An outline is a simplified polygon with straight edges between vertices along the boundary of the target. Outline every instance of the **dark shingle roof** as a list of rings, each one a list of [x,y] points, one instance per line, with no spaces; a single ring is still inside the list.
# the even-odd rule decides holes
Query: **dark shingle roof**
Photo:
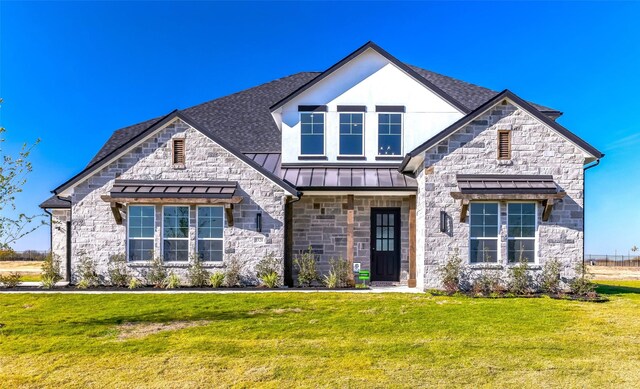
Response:
[[[58,197],[58,196],[54,195],[49,198],[39,205],[40,208],[45,209],[64,209],[71,208],[71,204],[69,200],[65,200]]]
[[[270,107],[309,82],[322,73],[319,72],[301,72],[198,105],[182,110],[186,114],[215,135],[228,143],[242,153],[281,153],[281,135],[271,115]],[[471,111],[498,94],[498,92],[416,67],[409,66],[415,71],[458,101]],[[88,164],[93,164],[157,122],[161,117],[117,130]],[[535,105],[539,109],[548,112],[559,112],[546,107]]]

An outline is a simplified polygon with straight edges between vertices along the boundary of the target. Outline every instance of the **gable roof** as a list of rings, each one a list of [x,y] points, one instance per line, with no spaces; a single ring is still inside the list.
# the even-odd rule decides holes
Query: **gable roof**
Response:
[[[79,173],[57,188],[53,192],[57,195],[97,171],[113,159],[117,157],[128,149],[167,124],[177,118],[181,120],[201,132],[210,139],[275,183],[286,191],[295,196],[298,196],[298,191],[292,186],[284,181],[272,172],[264,168],[253,160],[237,150],[232,146],[207,130],[203,126],[196,122],[183,111],[174,110],[159,120],[155,121],[145,129],[98,160],[92,163]]]
[[[522,99],[509,90],[505,90],[491,98],[471,112],[420,145],[410,152],[406,154],[398,170],[403,172],[411,159],[420,155],[425,151],[436,145],[441,141],[447,138],[461,128],[467,125],[489,109],[503,100],[508,99],[546,125],[550,127],[583,150],[597,159],[604,157],[604,154],[570,131],[543,113],[531,104]]]
[[[45,209],[67,209],[71,208],[71,203],[69,199],[61,198],[55,195],[54,195],[49,198],[39,205],[40,208]]]

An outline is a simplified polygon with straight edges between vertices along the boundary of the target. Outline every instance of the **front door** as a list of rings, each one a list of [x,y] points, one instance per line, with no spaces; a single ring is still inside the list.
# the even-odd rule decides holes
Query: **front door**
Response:
[[[399,281],[400,269],[400,208],[371,208],[371,281]]]

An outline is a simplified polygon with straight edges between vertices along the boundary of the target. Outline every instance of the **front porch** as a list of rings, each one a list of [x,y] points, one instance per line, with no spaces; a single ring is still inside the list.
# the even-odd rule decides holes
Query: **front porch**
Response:
[[[287,284],[291,286],[296,278],[296,270],[292,259],[310,248],[316,256],[318,272],[322,274],[329,272],[331,259],[341,258],[348,261],[353,270],[353,264],[371,272],[371,285],[380,287],[395,286],[416,287],[416,281],[416,228],[416,195],[407,193],[387,193],[381,192],[380,196],[372,193],[352,194],[319,194],[303,195],[299,201],[290,201],[287,206],[287,230],[285,266],[290,274]]]

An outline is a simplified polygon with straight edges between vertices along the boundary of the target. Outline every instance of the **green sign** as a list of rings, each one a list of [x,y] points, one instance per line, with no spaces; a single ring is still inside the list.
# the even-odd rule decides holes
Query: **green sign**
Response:
[[[360,280],[369,280],[370,278],[370,272],[367,270],[360,270],[358,274],[359,281]]]

